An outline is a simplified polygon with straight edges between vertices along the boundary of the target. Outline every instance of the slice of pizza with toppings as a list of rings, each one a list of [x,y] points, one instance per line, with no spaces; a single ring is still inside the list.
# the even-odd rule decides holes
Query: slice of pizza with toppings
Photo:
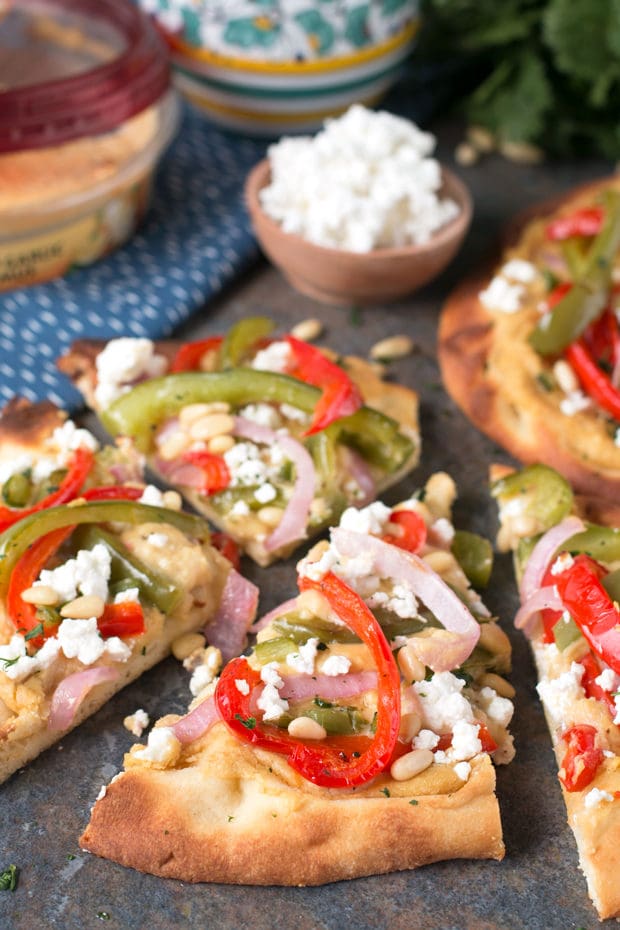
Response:
[[[392,508],[380,502],[345,511],[329,542],[319,542],[299,564],[299,593],[256,623],[257,641],[251,652],[228,663],[214,681],[214,669],[193,665],[192,690],[196,696],[187,715],[162,717],[143,744],[135,745],[125,757],[125,768],[100,794],[80,843],[84,849],[143,871],[183,880],[257,884],[307,885],[415,867],[445,858],[502,858],[504,850],[492,761],[509,762],[514,752],[508,729],[514,691],[504,676],[510,665],[510,642],[470,584],[463,567],[479,582],[488,581],[491,565],[491,544],[472,534],[455,532],[450,518],[455,486],[445,473],[431,478],[423,492]]]
[[[571,192],[558,202],[544,204],[521,217],[510,229],[510,243],[492,274],[485,269],[465,280],[450,297],[440,319],[438,352],[444,383],[452,396],[474,423],[524,463],[542,462],[559,470],[580,492],[615,498],[620,490],[620,331],[617,312],[620,269],[620,184],[616,176]]]
[[[371,364],[352,357],[338,357],[289,335],[275,337],[271,320],[260,317],[243,319],[225,335],[187,344],[155,343],[148,340],[123,338],[107,343],[77,342],[58,365],[73,379],[112,435],[130,438],[156,474],[182,493],[190,503],[222,529],[262,566],[287,556],[303,540],[334,524],[347,505],[363,506],[417,465],[419,451],[416,395],[410,389],[382,381]]]
[[[620,917],[620,888],[617,877],[620,842],[620,524],[620,507],[595,499],[574,498],[569,484],[557,473],[544,465],[533,465],[517,472],[499,465],[492,468],[492,493],[498,501],[501,526],[498,538],[500,548],[513,551],[522,604],[514,621],[530,639],[539,677],[538,686],[558,762],[560,784],[590,895],[601,918]]]
[[[68,503],[51,502],[45,483],[54,473],[33,450],[28,465],[25,461],[3,481],[3,493],[21,514],[0,533],[0,782],[95,711],[119,689],[166,656],[179,636],[203,629],[210,642],[227,657],[237,654],[242,648],[257,605],[257,589],[239,575],[226,558],[211,544],[208,527],[202,518],[181,512],[177,492],[161,493],[155,486],[107,484],[85,487]],[[72,453],[58,472],[61,488],[73,463]],[[111,449],[112,469],[123,467]],[[42,482],[42,499],[32,504],[33,487],[37,498]]]

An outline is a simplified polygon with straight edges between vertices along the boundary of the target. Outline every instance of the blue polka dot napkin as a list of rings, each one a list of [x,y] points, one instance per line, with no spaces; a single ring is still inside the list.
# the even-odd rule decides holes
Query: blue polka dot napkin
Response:
[[[63,279],[0,294],[0,407],[16,393],[33,400],[48,398],[69,410],[81,406],[79,394],[55,368],[55,360],[77,338],[112,338],[119,335],[166,337],[194,311],[240,273],[257,254],[243,200],[243,183],[248,170],[265,155],[266,142],[227,134],[207,122],[202,116],[186,107],[179,135],[162,161],[155,186],[153,206],[138,234],[124,247],[90,267],[74,270]]]

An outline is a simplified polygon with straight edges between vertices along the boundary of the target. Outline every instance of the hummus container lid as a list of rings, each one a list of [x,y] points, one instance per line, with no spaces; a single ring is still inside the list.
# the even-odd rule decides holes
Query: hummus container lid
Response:
[[[150,22],[130,0],[21,0],[14,4],[0,5],[0,153],[54,146],[76,139],[108,132],[157,101],[169,85],[169,71],[165,45]]]

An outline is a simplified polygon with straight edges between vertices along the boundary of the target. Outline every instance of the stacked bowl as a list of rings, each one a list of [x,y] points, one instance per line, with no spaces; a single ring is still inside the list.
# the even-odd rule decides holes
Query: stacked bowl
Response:
[[[230,129],[267,136],[313,131],[328,117],[345,111],[354,101],[374,105],[395,82],[414,42],[419,23],[417,0],[332,0],[326,4],[325,0],[140,0],[144,9],[153,14],[171,47],[175,83],[182,93],[213,120]]]

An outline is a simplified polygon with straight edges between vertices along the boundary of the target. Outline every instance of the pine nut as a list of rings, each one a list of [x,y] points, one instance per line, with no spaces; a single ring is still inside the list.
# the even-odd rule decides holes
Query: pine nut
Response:
[[[178,637],[172,642],[171,649],[172,653],[177,660],[182,661],[190,655],[197,649],[205,647],[206,640],[204,636],[198,633],[186,633]]]
[[[529,516],[526,514],[519,514],[512,517],[511,527],[514,534],[518,537],[526,537],[536,535],[539,530],[539,523],[534,516]]]
[[[257,511],[257,515],[260,521],[268,527],[274,528],[279,524],[283,514],[283,510],[281,508],[274,506],[265,506]]]
[[[454,558],[451,553],[443,550],[437,550],[426,554],[425,553],[424,560],[437,574],[442,575],[454,567]]]
[[[398,758],[391,766],[390,773],[391,777],[396,781],[406,781],[430,767],[434,759],[433,752],[429,749],[416,749]]]
[[[468,127],[467,136],[469,143],[476,148],[478,152],[487,154],[493,151],[495,147],[495,140],[491,132],[484,127],[476,125]]]
[[[172,490],[168,490],[163,493],[163,501],[165,508],[173,510],[180,511],[182,507],[182,500],[181,495],[176,491]]]
[[[369,352],[371,359],[384,360],[388,360],[401,358],[407,356],[413,351],[414,343],[412,339],[405,335],[396,335],[381,340],[373,345]]]
[[[326,617],[329,613],[329,604],[324,596],[315,590],[310,589],[299,594],[297,598],[297,609],[307,614],[306,620],[312,616],[319,617]]]
[[[556,380],[559,386],[564,393],[568,394],[579,389],[580,385],[572,367],[566,360],[561,359],[556,361],[553,367],[553,372]]]
[[[451,508],[456,498],[456,486],[454,481],[451,476],[444,472],[437,472],[430,477],[426,483],[425,488],[425,503],[432,513],[440,517],[450,518]]]
[[[424,665],[409,645],[405,645],[399,650],[397,658],[398,665],[405,679],[408,683],[424,680],[426,673],[426,669]]]
[[[72,619],[86,619],[94,617],[98,618],[102,616],[105,608],[105,603],[103,599],[96,595],[84,595],[73,600],[67,603],[61,608],[60,613],[61,617]]]
[[[188,428],[194,421],[199,419],[206,415],[220,411],[213,411],[211,404],[205,403],[192,403],[182,408],[179,412],[178,417],[180,424]]]
[[[544,152],[540,147],[523,142],[512,142],[508,141],[500,144],[500,152],[506,158],[516,163],[525,164],[536,164],[544,161]]]
[[[489,687],[496,691],[499,696],[510,699],[514,698],[516,693],[514,688],[504,677],[492,672],[488,672],[481,676],[479,682],[482,687]]]
[[[466,166],[470,166],[476,164],[479,159],[479,152],[473,145],[468,142],[462,142],[455,147],[454,156],[455,160],[459,165]]]
[[[214,413],[203,416],[191,423],[188,430],[191,439],[201,441],[212,439],[213,437],[231,433],[235,424],[234,418],[230,414],[222,413]]]
[[[399,737],[406,742],[412,742],[420,731],[422,723],[420,714],[415,711],[411,711],[413,712],[402,714],[399,732]]]
[[[311,341],[319,337],[323,330],[323,326],[320,320],[314,318],[310,318],[296,324],[291,330],[291,335],[300,340],[305,341]]]
[[[311,718],[303,716],[301,716],[292,720],[287,728],[290,735],[297,739],[321,740],[326,738],[327,732],[323,726]]]
[[[496,622],[488,622],[480,625],[480,637],[478,643],[481,647],[494,654],[504,653],[510,651],[510,642],[507,635]]]
[[[207,444],[208,451],[216,455],[222,455],[231,449],[235,444],[234,438],[229,434],[221,434],[210,439]]]
[[[175,459],[187,449],[190,443],[189,437],[186,432],[182,430],[178,430],[162,443],[158,448],[158,453],[161,458],[167,461]]]
[[[59,601],[59,594],[51,586],[45,585],[35,585],[21,592],[21,598],[24,602],[44,606],[55,606]]]

